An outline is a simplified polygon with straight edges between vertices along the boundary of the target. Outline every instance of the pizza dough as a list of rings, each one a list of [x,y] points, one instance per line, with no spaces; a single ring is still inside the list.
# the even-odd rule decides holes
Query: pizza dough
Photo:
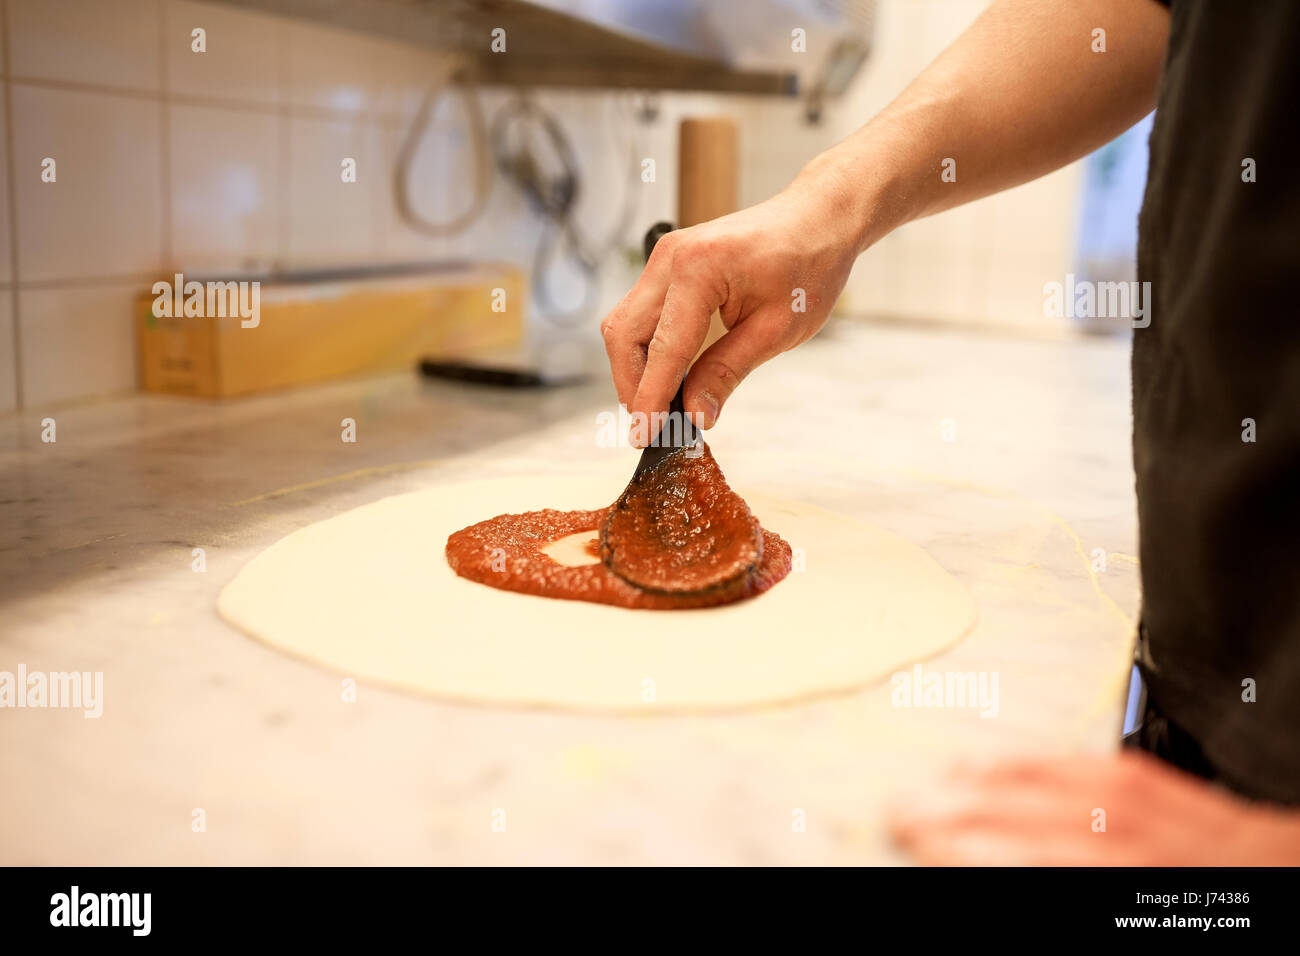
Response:
[[[890,533],[832,512],[739,489],[763,525],[784,537],[795,550],[795,570],[771,591],[741,603],[699,610],[652,611],[542,598],[492,588],[458,577],[447,565],[444,548],[448,535],[485,514],[599,507],[622,491],[617,479],[557,477],[489,479],[391,497],[301,529],[278,542],[248,563],[222,593],[218,610],[228,621],[270,645],[355,678],[445,699],[485,704],[644,714],[735,709],[788,702],[863,686],[956,643],[974,623],[975,607],[967,590],[918,547]],[[563,541],[550,552],[568,562],[592,560],[581,541]]]

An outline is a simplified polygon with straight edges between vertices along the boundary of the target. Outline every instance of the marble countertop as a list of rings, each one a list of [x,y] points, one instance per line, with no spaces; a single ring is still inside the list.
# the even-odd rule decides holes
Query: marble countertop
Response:
[[[146,396],[0,417],[0,670],[103,672],[103,716],[88,720],[79,709],[0,709],[0,862],[61,864],[242,863],[808,863],[901,862],[884,837],[882,809],[909,789],[927,787],[953,758],[1023,751],[1069,751],[1114,746],[1138,593],[1126,343],[1108,340],[1038,341],[843,322],[751,376],[709,438],[729,477],[865,519],[919,543],[973,591],[981,618],[970,636],[925,667],[999,674],[999,712],[892,707],[888,680],[844,696],[726,716],[624,719],[456,706],[363,684],[353,704],[341,702],[339,675],[278,653],[239,634],[215,614],[216,596],[247,559],[294,529],[388,495],[477,476],[575,471],[635,452],[598,447],[596,413],[615,407],[607,383],[514,394],[390,375],[223,403]],[[355,419],[357,442],[340,441],[342,419]],[[42,442],[44,418],[54,418],[56,442]],[[194,548],[204,548],[205,571],[194,571]]]

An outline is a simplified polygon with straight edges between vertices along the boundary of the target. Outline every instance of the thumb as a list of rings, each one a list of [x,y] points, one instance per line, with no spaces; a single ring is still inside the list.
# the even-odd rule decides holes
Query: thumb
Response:
[[[684,393],[686,410],[703,429],[711,428],[716,423],[722,408],[741,381],[762,363],[785,350],[780,325],[764,319],[763,315],[756,315],[736,325],[702,353],[692,366],[686,378]]]

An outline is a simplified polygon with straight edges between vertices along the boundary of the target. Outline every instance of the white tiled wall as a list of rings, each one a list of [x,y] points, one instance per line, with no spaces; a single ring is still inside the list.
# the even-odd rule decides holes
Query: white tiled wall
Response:
[[[987,324],[1037,332],[1066,322],[1043,317],[1042,288],[1046,281],[1063,281],[1072,264],[1080,162],[1034,182],[904,227],[868,251],[857,264],[841,302],[841,310],[854,313]],[[840,137],[883,108],[988,6],[988,0],[879,0],[875,50],[851,91],[834,106],[832,118]]]
[[[17,404],[17,387],[16,383],[17,361],[13,351],[13,344],[16,340],[11,289],[0,291],[0,412],[14,408]]]
[[[78,281],[99,277],[137,275],[150,272],[160,266],[162,251],[162,198],[160,194],[161,112],[156,99],[81,90],[15,84],[11,85],[13,154],[19,239],[19,282]],[[55,182],[42,182],[41,171],[44,158],[55,160]]]
[[[7,287],[13,282],[10,202],[9,183],[9,142],[10,138],[7,103],[0,99],[0,297],[8,297]],[[5,340],[0,340],[0,366],[5,365],[6,349]],[[5,410],[4,393],[0,391],[0,411]],[[4,50],[0,41],[0,53]],[[12,379],[12,368],[9,375]]]
[[[32,79],[155,92],[160,88],[162,48],[159,35],[161,0],[6,0],[10,75]]]
[[[260,17],[235,8],[185,0],[173,0],[164,4],[164,30],[163,45],[170,54],[166,57],[165,88],[175,95],[208,98],[218,96],[237,103],[276,106],[285,101],[287,63],[282,55],[288,26],[285,21],[269,17]],[[174,55],[171,51],[188,51],[192,41],[191,33],[198,25],[206,30],[210,41],[204,55]]]
[[[118,391],[132,386],[133,376],[124,375],[134,367],[134,336],[132,326],[132,302],[142,289],[138,282],[104,282],[83,287],[71,285],[24,289],[18,294],[21,347],[19,361],[24,377],[24,404],[34,407]]]
[[[279,120],[276,114],[201,105],[174,105],[169,113],[168,148],[170,182],[175,184],[171,197],[172,252],[176,260],[195,272],[252,271],[273,261],[278,253],[277,239],[287,204],[279,185],[281,154]]]
[[[541,227],[518,192],[497,178],[485,216],[461,237],[429,239],[402,223],[392,201],[392,167],[410,120],[440,63],[423,48],[197,0],[0,0],[5,94],[0,107],[0,278],[0,411],[130,391],[136,382],[129,302],[159,275],[434,258],[505,258],[527,265]],[[1038,184],[902,230],[865,255],[843,300],[848,309],[869,313],[1040,323],[1041,276],[1065,272],[1075,173],[1067,171]],[[754,203],[786,185],[806,160],[870,117],[985,5],[984,0],[880,0],[876,49],[857,86],[816,126],[805,125],[797,102],[690,94],[661,96],[657,122],[635,125],[638,155],[657,160],[657,180],[635,186],[636,212],[626,238],[630,246],[647,223],[676,214],[676,123],[681,116],[729,113],[741,122],[741,200]],[[540,95],[573,137],[584,179],[576,217],[586,233],[601,237],[613,226],[626,183],[624,98],[615,94],[548,91]],[[459,102],[443,100],[415,161],[415,206],[442,219],[466,203],[472,170]],[[601,304],[612,304],[635,275],[635,267],[615,256],[603,275]],[[357,160],[358,183],[340,183],[340,161]],[[57,160],[57,183],[40,181],[45,156]],[[482,95],[489,116],[508,94],[488,89]],[[207,52],[191,51],[191,30],[206,30]]]
[[[402,223],[392,200],[392,168],[406,130],[440,64],[425,48],[196,0],[0,0],[5,95],[0,106],[0,184],[0,246],[0,411],[130,391],[136,384],[130,302],[160,275],[304,267],[434,258],[506,258],[527,264],[540,228],[518,194],[497,182],[484,219],[457,238],[428,238]],[[414,168],[417,208],[442,220],[466,201],[471,174],[461,108],[454,99],[442,101]],[[623,181],[608,182],[602,159],[614,149],[597,117],[609,95],[548,93],[589,167],[578,218],[596,235],[604,231]],[[672,216],[672,178],[645,188],[638,219]],[[667,117],[649,137],[666,172],[675,149]],[[357,161],[357,183],[344,185],[339,174],[345,157]],[[40,181],[44,158],[56,160],[57,182]],[[206,30],[206,52],[191,50],[194,28]],[[483,91],[489,112],[506,94]],[[627,270],[618,268],[609,289],[627,284]]]

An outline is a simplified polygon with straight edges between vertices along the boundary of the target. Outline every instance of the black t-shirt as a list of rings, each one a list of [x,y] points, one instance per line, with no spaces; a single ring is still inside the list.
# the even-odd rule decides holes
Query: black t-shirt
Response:
[[[1198,742],[1215,775],[1244,795],[1300,804],[1300,433],[1300,137],[1300,0],[1172,0],[1169,46],[1151,138],[1149,178],[1139,222],[1138,279],[1153,283],[1150,327],[1134,329],[1132,361],[1134,432],[1143,601],[1138,655],[1153,703]]]

